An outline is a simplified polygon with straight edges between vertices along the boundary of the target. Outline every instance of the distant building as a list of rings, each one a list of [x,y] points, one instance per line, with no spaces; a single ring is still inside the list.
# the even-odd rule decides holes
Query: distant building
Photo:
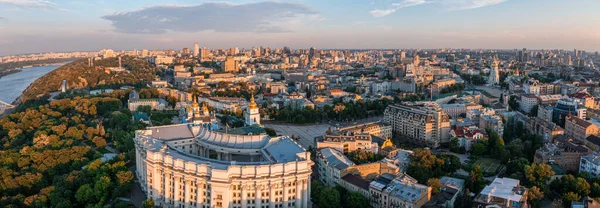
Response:
[[[563,135],[561,135],[556,137],[552,143],[548,143],[536,151],[534,158],[534,163],[552,163],[556,164],[566,171],[578,172],[580,158],[591,153],[591,150],[585,146],[582,142],[574,141]]]
[[[486,132],[479,129],[480,128],[459,127],[455,127],[457,128],[453,130],[452,129],[450,133],[452,137],[453,138],[457,138],[460,147],[464,147],[466,151],[470,150],[472,145],[478,141],[482,139],[487,138],[488,136]]]
[[[534,106],[538,105],[538,97],[533,94],[523,94],[525,95],[521,95],[520,107],[521,111],[526,112],[524,113],[529,113]]]
[[[596,123],[589,122],[587,121],[574,116],[570,116],[566,118],[565,123],[565,135],[576,140],[577,141],[581,142],[585,142],[586,138],[591,135],[599,135],[600,133],[600,127],[595,124]]]
[[[340,130],[349,131],[349,132],[358,133],[368,133],[368,134],[383,138],[392,138],[392,126],[381,122],[376,122],[374,123],[361,124],[359,125],[351,126],[340,128]]]
[[[157,98],[151,98],[149,99],[137,99],[129,100],[128,102],[128,106],[129,110],[133,112],[136,111],[138,107],[143,106],[150,106],[152,110],[163,110],[167,108],[168,104],[165,100]]]
[[[352,152],[357,150],[361,150],[376,153],[378,153],[378,144],[372,141],[371,135],[367,133],[357,133],[346,131],[342,131],[336,130],[336,131],[329,129],[322,138],[322,140],[317,140],[317,148],[333,148],[341,152],[345,153]]]
[[[234,59],[234,57],[232,56],[228,56],[225,58],[224,65],[224,72],[232,72],[236,73],[239,72],[240,68],[239,65],[239,61]]]
[[[65,80],[63,80],[61,86],[61,91],[62,93],[66,93],[67,87],[67,81]]]
[[[193,55],[194,57],[198,57],[199,56],[199,52],[200,52],[199,46],[197,42],[195,42],[193,48]]]
[[[406,140],[400,142],[407,142],[436,148],[442,143],[446,143],[450,142],[450,122],[449,117],[436,103],[430,102],[422,102],[410,103],[408,102],[403,104],[389,105],[384,112],[384,122],[389,123],[392,127],[393,134],[395,138],[405,138]]]
[[[173,57],[167,56],[157,55],[152,58],[152,62],[157,65],[169,65],[173,63]]]
[[[527,195],[528,189],[520,185],[520,181],[515,179],[508,178],[495,178],[493,182],[482,190],[481,193],[476,196],[473,201],[473,207],[488,207],[511,208],[522,208],[528,207],[527,202]]]

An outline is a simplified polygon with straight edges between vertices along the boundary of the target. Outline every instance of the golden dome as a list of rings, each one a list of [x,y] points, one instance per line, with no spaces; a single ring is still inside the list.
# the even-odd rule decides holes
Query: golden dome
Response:
[[[250,109],[254,109],[258,108],[258,106],[255,102],[254,95],[253,93],[250,100],[250,104],[249,102],[248,107]]]

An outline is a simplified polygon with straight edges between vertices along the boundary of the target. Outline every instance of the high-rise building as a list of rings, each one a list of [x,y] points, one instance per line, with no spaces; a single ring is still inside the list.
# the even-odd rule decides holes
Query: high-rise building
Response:
[[[315,58],[318,54],[318,50],[316,48],[312,47],[309,49],[309,59],[311,59]]]
[[[227,53],[229,53],[226,55],[233,56],[234,56],[238,54],[239,53],[239,49],[237,48],[229,48]]]
[[[200,55],[199,60],[203,62],[206,61],[210,61],[210,50],[204,47],[201,49],[200,50]]]
[[[390,124],[392,127],[394,138],[404,138],[399,142],[404,142],[427,146],[435,148],[439,147],[440,143],[446,143],[450,142],[450,122],[449,117],[435,102],[406,102],[406,103],[388,106],[384,113],[384,122]]]
[[[199,46],[197,42],[195,42],[193,48],[193,55],[194,57],[198,57],[199,55]]]
[[[415,67],[420,65],[421,60],[420,59],[419,55],[415,55],[413,58],[413,64]]]
[[[405,59],[406,57],[406,52],[405,51],[401,51],[400,54],[400,59]]]
[[[147,49],[143,49],[141,55],[143,57],[148,57],[149,55],[149,53]]]
[[[190,49],[188,48],[183,48],[182,51],[183,54],[190,54]]]
[[[499,76],[499,66],[498,61],[495,57],[491,68],[489,77],[488,78],[488,84],[495,85],[499,84],[500,81]]]
[[[239,72],[239,62],[232,56],[227,56],[225,60],[224,67],[224,71],[227,72]]]
[[[291,48],[287,46],[286,45],[283,49],[283,53],[288,54],[288,55],[291,54]]]

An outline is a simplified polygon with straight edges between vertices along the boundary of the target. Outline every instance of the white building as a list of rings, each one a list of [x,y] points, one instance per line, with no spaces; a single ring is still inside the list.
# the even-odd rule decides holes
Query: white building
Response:
[[[265,135],[235,135],[212,131],[201,126],[190,126],[186,124],[173,125],[156,127],[150,127],[145,130],[138,130],[134,139],[136,150],[136,175],[142,190],[158,207],[291,207],[302,208],[310,206],[310,176],[313,163],[310,159],[310,153],[290,138],[285,136],[273,138]]]
[[[488,78],[488,84],[493,85],[497,85],[500,83],[499,72],[498,60],[496,59],[494,59],[494,61],[490,70],[490,74]]]
[[[538,105],[538,97],[532,94],[523,94],[525,95],[521,95],[520,107],[523,112],[529,113],[534,106]]]
[[[165,100],[157,98],[151,98],[149,99],[130,99],[128,102],[128,109],[133,112],[137,110],[138,107],[143,106],[150,106],[152,110],[163,110],[167,108],[168,104]]]
[[[580,157],[580,163],[579,172],[587,172],[594,176],[600,176],[600,155],[596,154],[592,154]]]
[[[527,188],[520,186],[520,181],[515,179],[507,178],[495,178],[493,182],[482,190],[480,194],[476,196],[473,202],[473,207],[491,207],[510,208],[514,208],[527,207]]]
[[[247,110],[246,108],[245,121],[246,125],[250,126],[253,125],[261,125],[260,120],[260,115],[258,106],[255,102],[254,96],[252,95],[250,102],[248,105]]]

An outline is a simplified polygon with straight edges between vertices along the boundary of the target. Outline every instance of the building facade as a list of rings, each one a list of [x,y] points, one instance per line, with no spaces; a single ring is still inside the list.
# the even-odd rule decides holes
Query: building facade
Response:
[[[192,126],[185,124],[154,127],[150,127],[145,130],[138,130],[134,139],[136,150],[136,175],[142,190],[148,198],[153,199],[156,206],[163,207],[253,207],[257,208],[268,207],[308,207],[310,202],[310,178],[312,162],[309,153],[289,137],[278,137],[274,138],[264,135],[235,135],[212,131],[201,126]]]
[[[450,142],[450,122],[449,117],[436,103],[430,102],[423,102],[407,103],[409,102],[397,105],[391,105],[387,107],[384,113],[384,122],[390,124],[392,128],[394,138],[403,138],[402,142],[412,143],[436,148],[442,143],[446,143]]]

